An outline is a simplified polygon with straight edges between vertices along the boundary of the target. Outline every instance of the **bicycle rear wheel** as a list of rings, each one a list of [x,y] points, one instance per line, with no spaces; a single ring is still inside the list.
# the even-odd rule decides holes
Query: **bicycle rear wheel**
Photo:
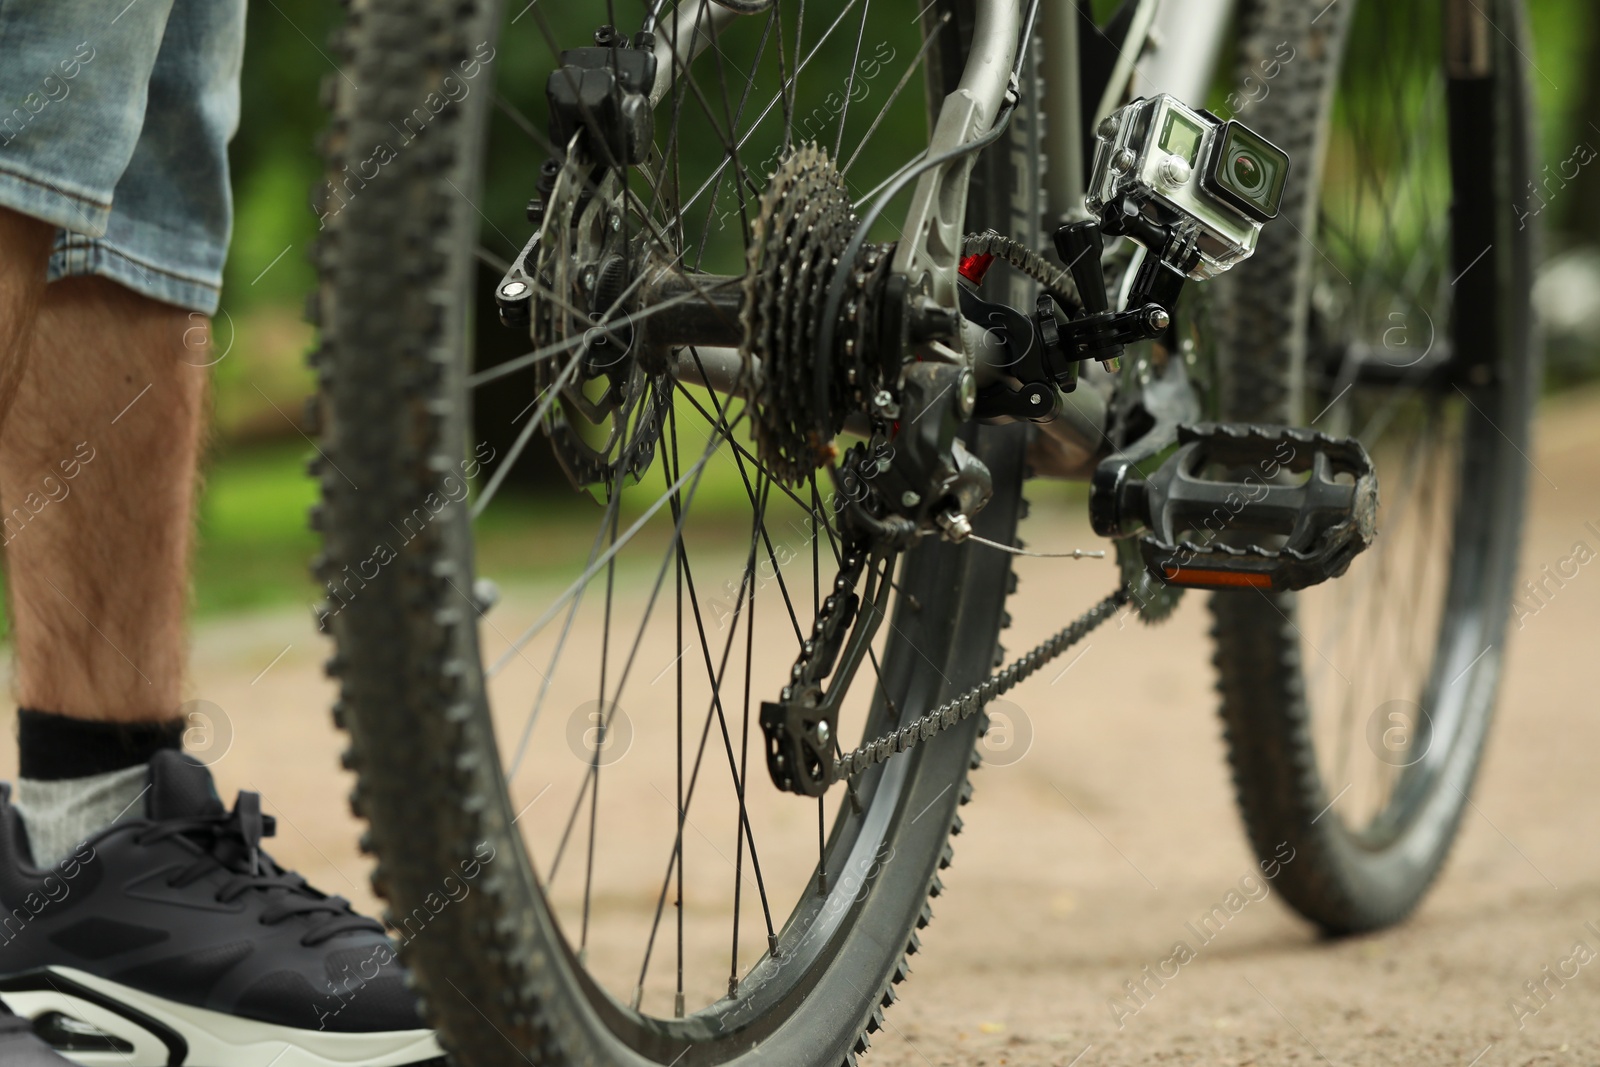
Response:
[[[815,480],[791,488],[759,463],[738,402],[654,367],[584,366],[596,389],[549,406],[561,387],[491,321],[493,291],[528,227],[516,228],[543,154],[541,89],[557,49],[585,45],[614,5],[511,6],[377,0],[356,8],[339,41],[350,82],[335,78],[318,311],[321,526],[339,706],[376,875],[429,1017],[458,1064],[786,1064],[837,1067],[867,1048],[938,892],[980,722],[976,718],[811,803],[771,789],[752,708],[782,685],[838,566]],[[960,79],[983,4],[938,0],[917,23],[846,1],[788,6],[725,27],[659,104],[650,174],[615,225],[669,244],[669,258],[739,270],[768,172],[802,141],[815,139],[846,170],[856,199],[902,164],[871,138],[926,114]],[[1010,575],[1007,556],[929,540],[900,562],[889,621],[855,684],[846,723],[873,737],[976,682],[992,667]],[[977,161],[965,228],[996,227],[1033,246],[1039,239],[1038,175],[1012,159],[1040,160],[1031,87],[1005,138]],[[978,533],[1009,544],[1021,509],[1023,428],[978,427],[966,439],[993,474],[995,497],[978,518]],[[551,494],[570,477],[586,483],[597,507]],[[543,196],[581,212],[585,192],[563,202],[563,176]],[[929,93],[900,93],[920,65]],[[504,586],[499,607],[480,579],[492,573]]]
[[[1531,147],[1522,10],[1516,0],[1333,6],[1264,0],[1247,6],[1238,66],[1245,120],[1290,150],[1298,168],[1280,220],[1265,229],[1258,253],[1229,279],[1221,395],[1226,417],[1298,424],[1361,438],[1377,466],[1382,497],[1379,541],[1338,581],[1301,594],[1222,593],[1211,598],[1223,718],[1240,806],[1253,846],[1264,861],[1293,853],[1276,882],[1289,904],[1331,933],[1359,932],[1399,921],[1417,905],[1446,858],[1467,801],[1495,704],[1529,471],[1529,425],[1540,374],[1529,309],[1532,232],[1520,225],[1512,203],[1527,181]]]

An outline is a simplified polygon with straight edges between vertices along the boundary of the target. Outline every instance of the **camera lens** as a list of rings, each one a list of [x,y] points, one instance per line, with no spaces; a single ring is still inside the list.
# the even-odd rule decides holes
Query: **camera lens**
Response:
[[[1270,142],[1234,120],[1226,124],[1218,145],[1202,175],[1202,187],[1251,218],[1263,222],[1276,218],[1289,168],[1289,157]]]
[[[1231,163],[1231,175],[1240,192],[1250,196],[1260,193],[1266,182],[1265,169],[1252,153],[1245,151],[1235,153]]]

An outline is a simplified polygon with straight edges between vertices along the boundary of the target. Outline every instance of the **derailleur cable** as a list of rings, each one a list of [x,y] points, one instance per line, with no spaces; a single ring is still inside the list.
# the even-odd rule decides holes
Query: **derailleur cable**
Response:
[[[1042,552],[1008,545],[973,534],[969,534],[963,539],[1012,555],[1037,558],[1072,559],[1104,559],[1107,551],[1077,549],[1061,552]]]

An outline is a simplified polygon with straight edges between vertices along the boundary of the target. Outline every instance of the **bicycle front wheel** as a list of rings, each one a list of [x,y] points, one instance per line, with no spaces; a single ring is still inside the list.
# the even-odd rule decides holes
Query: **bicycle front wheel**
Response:
[[[1338,581],[1301,594],[1224,593],[1212,598],[1222,712],[1240,807],[1260,858],[1282,864],[1276,884],[1290,905],[1331,933],[1352,933],[1395,923],[1414,909],[1444,862],[1467,802],[1495,703],[1529,474],[1529,425],[1540,373],[1530,314],[1532,232],[1513,205],[1528,179],[1531,144],[1522,7],[1515,0],[1334,6],[1259,0],[1246,6],[1239,59],[1241,117],[1290,150],[1299,167],[1279,221],[1265,229],[1259,251],[1230,278],[1221,395],[1227,417],[1303,424],[1360,439],[1376,462],[1382,498],[1379,541]]]

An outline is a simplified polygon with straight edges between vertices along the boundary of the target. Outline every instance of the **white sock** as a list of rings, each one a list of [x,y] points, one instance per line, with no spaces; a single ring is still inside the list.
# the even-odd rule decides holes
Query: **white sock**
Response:
[[[141,764],[120,770],[82,778],[55,780],[18,779],[12,803],[18,811],[26,828],[35,868],[48,868],[71,853],[77,844],[120,819],[144,817],[144,809],[140,802],[149,785],[148,765]]]

